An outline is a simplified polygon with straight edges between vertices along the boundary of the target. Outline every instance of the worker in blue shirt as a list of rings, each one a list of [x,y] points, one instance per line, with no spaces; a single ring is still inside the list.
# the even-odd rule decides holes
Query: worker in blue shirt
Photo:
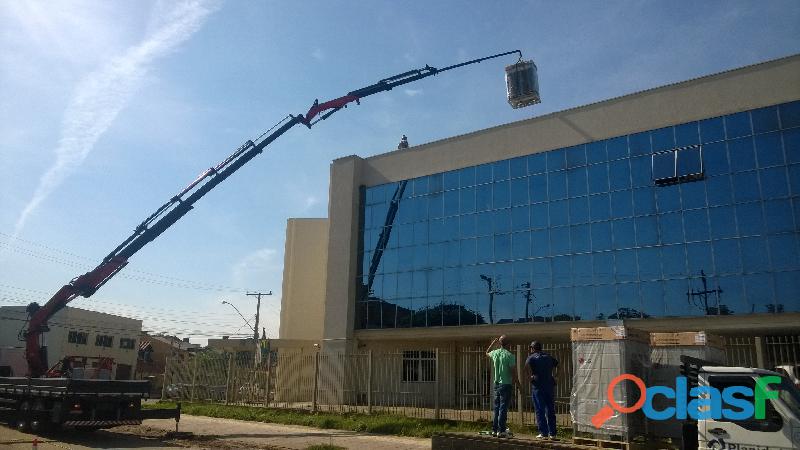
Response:
[[[536,438],[556,438],[556,418],[554,401],[555,387],[555,376],[558,364],[558,360],[542,350],[541,342],[532,341],[529,348],[530,352],[525,364],[530,377],[532,401],[535,409],[538,426],[540,433]]]

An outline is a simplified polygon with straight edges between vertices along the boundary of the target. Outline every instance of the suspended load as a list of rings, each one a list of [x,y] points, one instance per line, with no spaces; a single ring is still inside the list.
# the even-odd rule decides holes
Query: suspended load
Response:
[[[524,61],[520,58],[518,62],[505,68],[506,76],[508,103],[515,109],[524,107],[535,104],[540,103],[539,89],[537,68],[533,61]]]

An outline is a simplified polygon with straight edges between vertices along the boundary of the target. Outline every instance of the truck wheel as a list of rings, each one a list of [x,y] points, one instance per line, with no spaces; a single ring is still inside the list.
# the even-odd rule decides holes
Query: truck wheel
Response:
[[[30,427],[31,431],[35,433],[39,433],[47,430],[48,426],[47,422],[39,419],[35,419],[30,422]]]
[[[16,429],[21,432],[23,432],[27,431],[28,425],[26,421],[24,420],[18,420],[16,423]]]

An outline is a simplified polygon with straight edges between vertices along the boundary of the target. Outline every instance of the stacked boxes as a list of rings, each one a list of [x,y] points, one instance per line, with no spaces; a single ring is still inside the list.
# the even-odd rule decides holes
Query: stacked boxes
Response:
[[[622,326],[612,326],[593,328],[573,328],[571,332],[572,350],[574,371],[570,410],[576,436],[600,439],[629,441],[636,436],[646,434],[646,422],[641,410],[626,414],[613,410],[610,418],[599,428],[595,428],[591,419],[604,407],[609,406],[607,394],[609,384],[618,376],[624,374],[632,374],[642,379],[647,384],[650,365],[649,335],[644,332]],[[619,406],[628,407],[633,406],[640,397],[640,390],[633,382],[625,381],[616,385],[613,391],[615,401]]]
[[[652,333],[650,337],[651,353],[651,372],[649,377],[651,386],[666,386],[674,388],[676,377],[680,376],[681,356],[684,355],[708,361],[721,365],[726,365],[726,358],[723,338],[715,335],[709,335],[702,331],[694,332],[662,333]],[[666,437],[677,439],[682,438],[682,421],[673,418],[668,420],[660,421],[650,421],[649,428],[651,433],[659,437]],[[655,396],[652,402],[654,408],[659,411],[670,406],[674,406],[674,400],[668,399],[662,396]]]

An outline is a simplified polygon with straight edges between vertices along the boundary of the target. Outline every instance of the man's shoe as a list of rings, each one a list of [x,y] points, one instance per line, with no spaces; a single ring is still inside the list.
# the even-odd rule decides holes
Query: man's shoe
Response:
[[[497,432],[497,437],[500,438],[507,438],[508,436],[509,435],[505,432],[499,432],[498,434]]]
[[[549,438],[551,440],[557,440],[557,436],[555,435],[550,435]]]
[[[544,439],[548,436],[546,436],[542,434],[539,434],[535,437],[538,439]]]
[[[492,431],[491,434],[492,437],[497,437],[498,433],[496,431]]]

